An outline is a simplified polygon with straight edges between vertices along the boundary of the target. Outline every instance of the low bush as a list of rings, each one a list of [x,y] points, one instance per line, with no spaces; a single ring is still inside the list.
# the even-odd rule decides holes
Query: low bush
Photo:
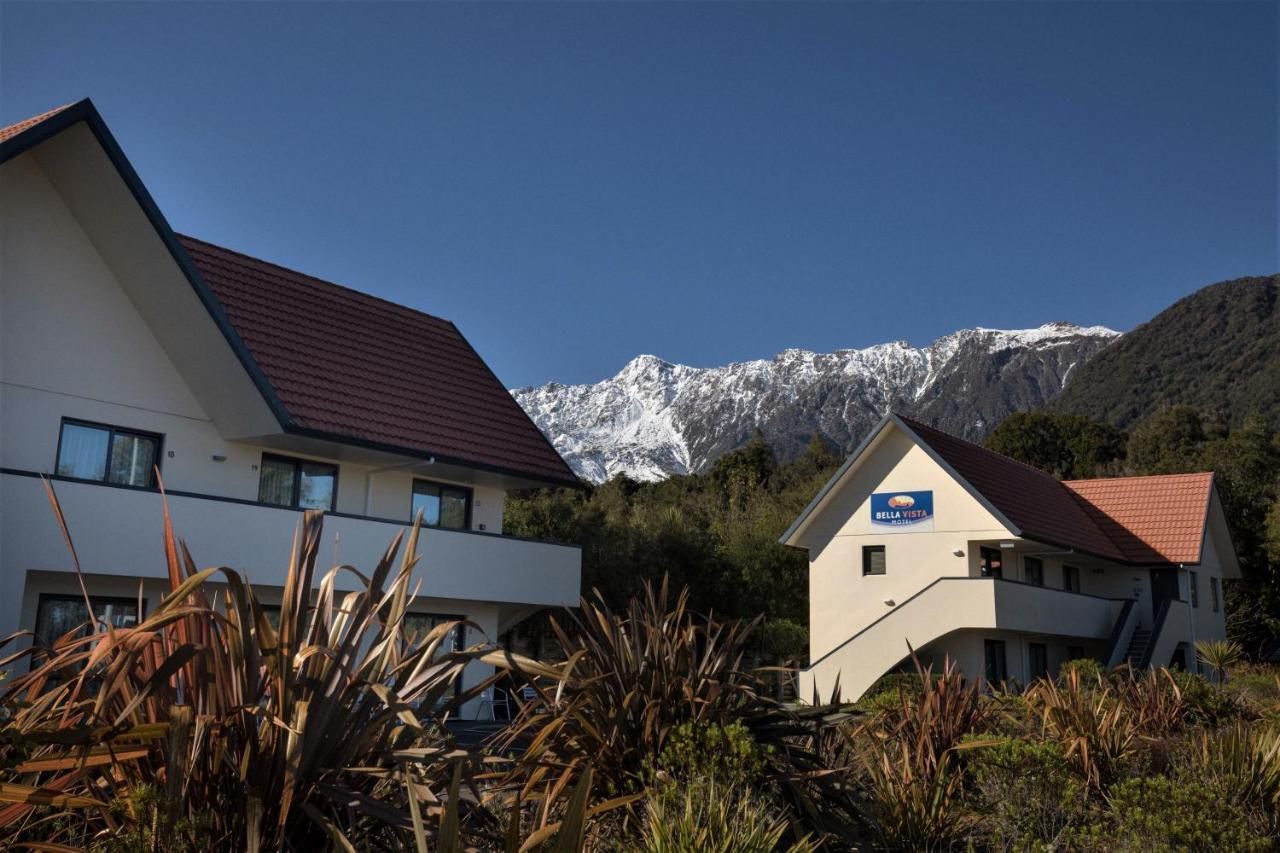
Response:
[[[1065,832],[1059,841],[1064,849],[1133,851],[1137,853],[1163,853],[1171,851],[1258,853],[1272,849],[1272,841],[1251,831],[1243,814],[1233,804],[1216,801],[1212,790],[1200,784],[1157,776],[1128,779],[1115,785],[1108,795],[1106,808],[1098,821],[1090,826]]]
[[[981,818],[975,835],[991,849],[1025,849],[1049,842],[1066,832],[1089,823],[1089,792],[1055,742],[1018,738],[1006,738],[968,754],[972,785],[969,806]]]
[[[807,837],[787,845],[784,840],[789,830],[788,820],[776,806],[749,786],[728,787],[706,777],[699,777],[684,784],[665,786],[647,799],[643,824],[637,843],[626,847],[646,853],[704,853],[809,853],[818,849]]]

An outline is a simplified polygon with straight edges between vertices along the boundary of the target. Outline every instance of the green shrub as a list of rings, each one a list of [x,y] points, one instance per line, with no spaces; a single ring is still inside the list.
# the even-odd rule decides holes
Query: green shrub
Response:
[[[1214,853],[1224,851],[1266,851],[1272,848],[1270,840],[1251,831],[1240,809],[1233,804],[1219,800],[1210,788],[1195,782],[1182,782],[1159,776],[1129,779],[1114,786],[1108,797],[1105,843],[1101,847],[1093,843],[1078,846],[1087,849],[1119,849],[1129,851],[1160,851],[1180,850]]]
[[[1201,676],[1178,670],[1170,670],[1170,674],[1181,691],[1188,722],[1204,724],[1216,724],[1248,714],[1248,708],[1235,696]]]
[[[1083,825],[1088,819],[1088,790],[1072,770],[1059,745],[1055,742],[1006,737],[996,744],[966,753],[973,782],[973,810],[983,816],[978,833],[991,849],[1032,848],[1038,843],[1050,844],[1070,827]]]
[[[1202,732],[1191,740],[1177,767],[1177,775],[1182,779],[1198,783],[1212,791],[1216,800],[1236,805],[1246,817],[1251,828],[1259,833],[1274,834],[1280,829],[1280,731],[1260,724],[1250,725],[1238,723],[1212,732]]]
[[[668,737],[655,766],[651,766],[651,776],[682,782],[703,778],[730,789],[754,784],[764,768],[765,763],[762,751],[755,743],[746,727],[737,722],[721,725],[715,724],[703,725],[686,722],[676,727]]]
[[[669,785],[648,799],[639,843],[630,848],[650,853],[773,853],[781,848],[793,853],[810,853],[818,848],[806,838],[786,847],[781,846],[789,824],[768,800],[748,786],[726,787],[702,776],[679,786]]]
[[[1088,684],[1101,682],[1105,675],[1105,670],[1100,662],[1092,658],[1078,658],[1063,663],[1059,672],[1059,680],[1064,682],[1071,672],[1078,673],[1081,682]]]

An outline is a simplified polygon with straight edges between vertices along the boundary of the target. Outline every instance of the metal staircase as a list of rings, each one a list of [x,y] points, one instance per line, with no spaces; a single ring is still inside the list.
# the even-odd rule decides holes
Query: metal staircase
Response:
[[[1148,628],[1136,627],[1133,631],[1124,659],[1128,663],[1134,667],[1142,666],[1151,642],[1152,633]]]

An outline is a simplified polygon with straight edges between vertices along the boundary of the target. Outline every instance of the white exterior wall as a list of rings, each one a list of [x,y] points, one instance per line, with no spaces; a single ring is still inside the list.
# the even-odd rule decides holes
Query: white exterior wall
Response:
[[[483,624],[493,640],[504,615],[532,605],[573,604],[579,593],[580,552],[575,548],[500,537],[505,490],[492,484],[499,478],[454,466],[439,468],[423,460],[334,445],[317,453],[317,445],[279,434],[255,440],[226,440],[197,398],[66,201],[43,171],[38,148],[0,165],[0,466],[10,473],[0,473],[0,636],[33,624],[35,596],[64,584],[71,566],[39,481],[16,472],[53,473],[63,417],[162,434],[161,474],[168,491],[252,502],[258,497],[259,465],[263,452],[329,462],[338,466],[336,512],[406,522],[411,518],[412,486],[415,477],[472,488],[471,529],[495,536],[427,529],[422,542],[424,611],[432,611],[441,599],[459,603],[447,609]],[[160,502],[156,492],[59,481],[58,488],[85,569],[104,583],[103,595],[122,583],[136,594],[137,578],[164,578]],[[298,512],[291,510],[173,495],[169,501],[177,523],[199,561],[243,569],[256,583],[279,584]],[[331,516],[325,523],[337,557],[368,570],[400,526],[373,520]]]
[[[970,554],[970,541],[1006,538],[1011,534],[928,454],[897,429],[887,429],[803,534],[801,544],[810,549],[810,659],[816,659],[891,609],[884,600],[901,603],[939,577],[976,575],[976,552]],[[870,526],[870,497],[873,492],[933,490],[934,531],[891,533]],[[862,576],[862,546],[885,545],[886,575]],[[957,549],[966,556],[954,556]]]
[[[1051,672],[1067,659],[1067,647],[1081,647],[1088,656],[1104,659],[1125,600],[1134,600],[1135,626],[1152,631],[1157,614],[1153,605],[1151,569],[1113,562],[1014,536],[963,485],[899,428],[886,426],[813,514],[795,542],[810,553],[810,669],[801,674],[800,694],[808,700],[815,686],[825,699],[839,677],[844,699],[854,699],[906,653],[906,642],[938,666],[948,654],[970,678],[984,674],[983,639],[1004,640],[1010,678],[1027,680],[1030,642],[1045,644]],[[1225,636],[1223,605],[1214,613],[1209,578],[1216,578],[1221,596],[1223,570],[1212,529],[1207,529],[1202,564],[1180,569],[1180,598],[1189,603],[1189,570],[1199,574],[1199,607],[1173,605],[1158,637],[1153,637],[1153,665],[1167,665],[1175,649],[1183,645],[1188,666],[1194,668],[1193,641]],[[875,528],[871,523],[870,501],[872,493],[933,491],[933,530]],[[985,588],[943,578],[980,578],[980,550],[983,546],[1000,550],[1004,581],[1027,582],[1027,558],[1041,560],[1044,590],[1004,583]],[[862,547],[884,546],[886,574],[862,575]],[[1080,595],[1062,593],[1067,565],[1078,570]],[[1129,633],[1116,644],[1128,650]]]

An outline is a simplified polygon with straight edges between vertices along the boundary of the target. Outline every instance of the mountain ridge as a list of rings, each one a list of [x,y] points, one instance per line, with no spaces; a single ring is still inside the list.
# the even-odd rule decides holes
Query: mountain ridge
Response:
[[[942,336],[923,348],[899,341],[822,353],[790,347],[771,357],[712,367],[690,367],[644,353],[633,358],[613,376],[598,382],[570,385],[555,383],[512,389],[512,394],[582,478],[598,483],[620,473],[646,482],[703,470],[721,454],[742,445],[759,428],[781,458],[794,458],[815,433],[842,451],[851,449],[883,412],[895,407],[934,425],[969,438],[980,438],[1013,410],[1038,407],[1061,391],[1074,369],[1121,336],[1107,327],[1056,322],[1029,329],[965,329]]]

